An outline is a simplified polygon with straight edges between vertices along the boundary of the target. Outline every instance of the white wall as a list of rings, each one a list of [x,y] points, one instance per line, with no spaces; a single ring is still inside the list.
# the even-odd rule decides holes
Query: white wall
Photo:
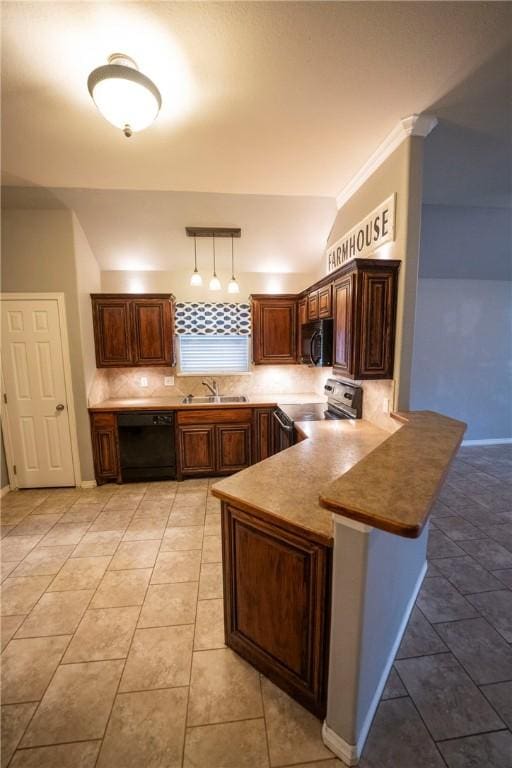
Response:
[[[419,281],[416,311],[416,324],[412,389],[412,408],[435,410],[464,421],[469,425],[464,439],[472,440],[512,438],[512,334],[511,330],[512,282],[458,279],[423,279]]]
[[[411,407],[415,409],[433,409],[462,420],[468,424],[465,440],[487,440],[512,438],[512,306],[510,209],[481,207],[424,205],[423,209],[420,260],[420,276],[417,296]]]
[[[90,391],[96,372],[96,364],[91,302],[90,293],[101,292],[101,276],[100,269],[84,232],[75,214],[72,212],[72,220],[77,289],[78,297],[78,307],[83,357],[83,370],[86,393]]]

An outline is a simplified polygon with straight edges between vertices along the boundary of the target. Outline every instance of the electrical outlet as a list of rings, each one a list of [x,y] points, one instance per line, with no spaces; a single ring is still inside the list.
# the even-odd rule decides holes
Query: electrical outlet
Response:
[[[148,381],[147,377],[141,377],[140,380],[140,386],[143,387],[147,387],[148,385]]]
[[[164,379],[164,386],[174,386],[174,376],[165,376]]]

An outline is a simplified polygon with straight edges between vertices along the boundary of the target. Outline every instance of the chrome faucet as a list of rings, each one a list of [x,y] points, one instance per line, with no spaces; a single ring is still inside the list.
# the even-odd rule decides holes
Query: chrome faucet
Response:
[[[202,384],[206,387],[207,387],[214,397],[219,398],[218,384],[216,380],[212,378],[211,383],[205,380],[202,381]]]

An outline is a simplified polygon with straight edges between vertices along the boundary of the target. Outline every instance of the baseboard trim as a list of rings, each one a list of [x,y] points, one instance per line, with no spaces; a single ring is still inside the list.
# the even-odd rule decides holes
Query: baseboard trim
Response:
[[[0,489],[0,498],[1,498],[11,491],[11,489],[9,484],[7,484]]]
[[[82,481],[79,487],[83,489],[89,489],[97,487],[97,482],[94,480],[86,480]]]
[[[379,682],[359,734],[357,745],[350,744],[343,739],[324,722],[322,729],[322,737],[325,745],[338,757],[350,766],[354,766],[358,764],[377,708],[395,658],[417,597],[427,571],[427,562],[425,562],[421,570],[405,610],[394,642],[385,665]]]
[[[512,438],[496,438],[494,439],[466,440],[464,440],[461,444],[462,447],[467,446],[489,445],[512,444]]]

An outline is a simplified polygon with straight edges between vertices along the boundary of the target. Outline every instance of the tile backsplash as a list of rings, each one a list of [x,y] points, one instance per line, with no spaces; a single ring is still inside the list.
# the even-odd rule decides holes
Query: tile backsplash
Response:
[[[200,395],[208,394],[202,384],[203,376],[176,376],[176,368],[154,367],[126,368],[98,369],[89,394],[89,406],[107,399],[130,399],[140,397],[182,397],[189,394]],[[333,374],[331,368],[316,368],[300,365],[268,366],[252,366],[251,373],[243,375],[215,376],[221,393],[228,395],[285,394],[309,393],[322,394],[326,379]],[[386,400],[392,408],[394,383],[392,380],[363,382],[363,417],[388,431],[393,431],[399,426],[383,409]],[[174,386],[164,386],[164,377],[174,376]],[[147,386],[141,386],[141,379],[147,380]]]

